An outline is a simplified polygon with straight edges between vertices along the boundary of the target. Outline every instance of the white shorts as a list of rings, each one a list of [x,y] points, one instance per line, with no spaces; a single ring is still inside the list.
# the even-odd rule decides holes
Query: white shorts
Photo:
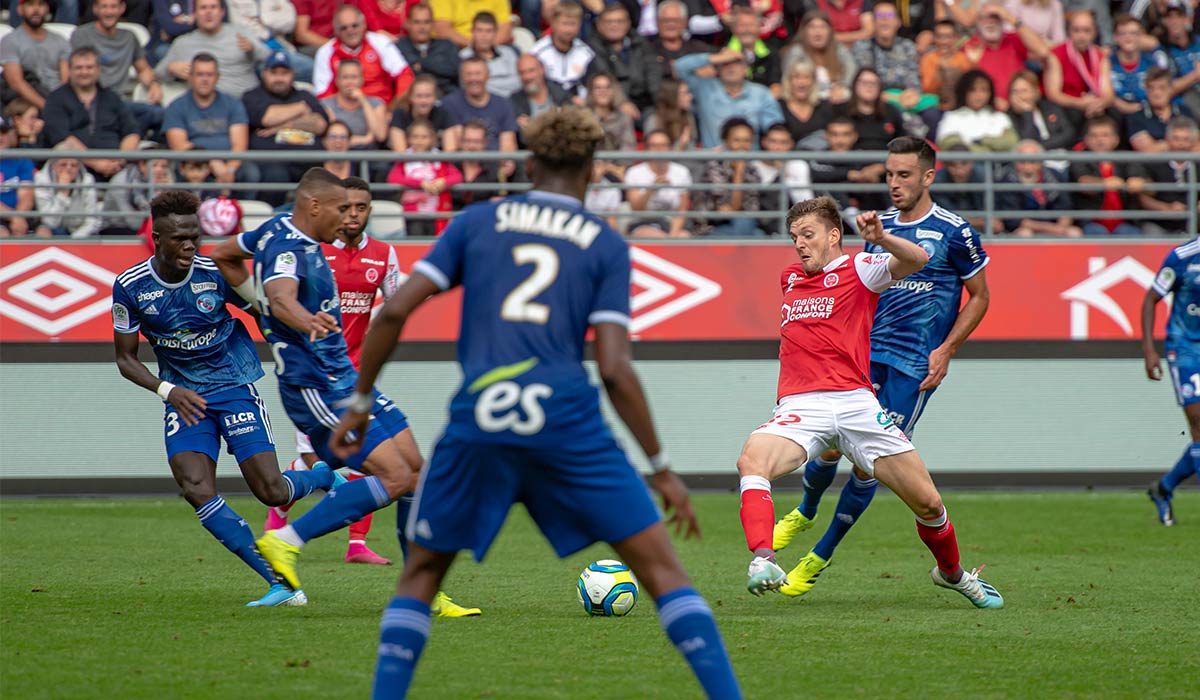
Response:
[[[849,391],[819,391],[787,396],[781,399],[771,420],[752,432],[776,435],[793,441],[805,450],[808,459],[813,459],[826,450],[832,448],[838,449],[863,471],[873,474],[874,464],[878,458],[904,453],[914,449],[908,438],[883,409],[874,394],[865,388]]]
[[[312,446],[309,437],[304,433],[296,429],[295,435],[296,443],[296,451],[300,454],[315,454],[315,451]]]

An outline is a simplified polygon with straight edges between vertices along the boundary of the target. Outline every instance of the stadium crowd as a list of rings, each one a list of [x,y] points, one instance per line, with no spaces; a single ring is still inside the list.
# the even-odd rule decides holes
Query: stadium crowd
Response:
[[[760,236],[777,232],[776,212],[835,183],[883,183],[882,163],[788,159],[790,151],[881,151],[894,136],[926,138],[940,150],[1012,153],[1006,164],[946,163],[937,172],[938,183],[982,183],[990,166],[996,182],[1023,185],[997,191],[995,208],[1007,211],[1096,211],[1104,214],[1088,221],[1065,215],[994,219],[990,233],[1018,236],[1185,234],[1185,219],[1124,218],[1125,210],[1187,212],[1189,160],[1068,162],[1052,154],[1062,150],[1200,153],[1200,0],[654,0],[349,0],[95,0],[11,0],[0,50],[0,236],[131,234],[144,227],[151,187],[180,181],[204,185],[212,233],[237,231],[236,199],[258,199],[283,208],[290,193],[253,184],[293,182],[312,164],[398,186],[403,210],[423,214],[454,211],[490,193],[460,183],[504,185],[523,181],[522,163],[515,160],[441,160],[438,152],[518,151],[521,127],[532,117],[568,101],[585,105],[600,117],[609,150],[666,152],[709,151],[712,158],[598,163],[593,181],[587,203],[598,212],[634,212],[613,222],[637,237]],[[162,159],[57,158],[42,163],[13,155],[19,148],[164,150]],[[831,192],[846,212],[888,207],[884,190]],[[346,151],[345,159],[286,162],[255,160],[253,151]],[[934,188],[940,204],[961,212],[984,209],[983,192]],[[425,159],[359,164],[352,153],[373,150],[429,154]],[[241,159],[169,160],[167,149],[245,152]],[[413,217],[407,235],[435,235],[446,222]],[[729,151],[769,151],[770,159],[723,159]],[[1094,184],[1098,189],[1069,192],[1060,183]],[[760,212],[764,218],[730,217],[729,212]],[[1147,183],[1176,183],[1174,189],[1146,189]],[[38,212],[36,218],[4,215],[13,210]]]

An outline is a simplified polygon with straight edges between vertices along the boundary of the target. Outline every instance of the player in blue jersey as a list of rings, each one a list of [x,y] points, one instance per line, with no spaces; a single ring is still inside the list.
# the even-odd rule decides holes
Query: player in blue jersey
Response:
[[[328,489],[339,479],[326,464],[309,472],[281,475],[277,464],[270,423],[263,402],[252,383],[264,375],[254,345],[244,325],[227,311],[226,304],[247,307],[232,291],[211,260],[197,253],[201,233],[197,198],[191,193],[172,190],[161,193],[150,204],[155,255],[120,274],[114,283],[112,313],[117,366],[126,379],[157,394],[165,403],[164,432],[168,459],[174,477],[205,528],[263,578],[270,587],[266,595],[249,606],[302,605],[307,601],[302,591],[279,584],[272,569],[256,549],[250,527],[216,492],[215,471],[222,437],[236,459],[250,489],[266,506],[287,505],[317,488]],[[160,369],[157,377],[137,358],[139,332],[152,346]]]
[[[886,172],[893,208],[878,217],[886,232],[920,245],[930,257],[928,264],[920,271],[894,284],[880,296],[871,337],[871,376],[879,401],[899,427],[910,437],[928,401],[947,374],[949,361],[983,319],[990,302],[984,267],[989,263],[976,232],[964,219],[934,203],[928,191],[935,175],[936,155],[925,141],[901,136],[889,142]],[[821,572],[829,566],[833,552],[871,502],[878,482],[856,466],[842,492],[833,518],[822,538],[788,575],[788,583],[779,589],[785,595],[800,596],[810,591]],[[832,481],[841,454],[832,449],[805,464],[803,501],[774,525],[773,547],[777,551],[787,546],[795,536],[813,526],[820,498]],[[867,245],[866,252],[886,252],[878,246]],[[969,297],[959,310],[964,286]]]
[[[1161,360],[1154,346],[1153,333],[1157,303],[1169,294],[1173,296],[1167,327],[1165,347],[1169,369],[1175,390],[1177,402],[1182,406],[1189,425],[1191,443],[1173,468],[1149,487],[1148,495],[1156,506],[1160,522],[1165,526],[1175,525],[1172,503],[1174,489],[1186,478],[1200,472],[1200,309],[1200,238],[1174,249],[1169,253],[1145,297],[1142,308],[1142,335],[1145,370],[1149,379],[1159,382],[1162,378]]]
[[[266,339],[274,357],[281,398],[292,422],[308,436],[319,457],[337,466],[343,466],[372,475],[340,485],[305,514],[284,527],[265,533],[256,543],[265,558],[293,590],[301,588],[295,566],[304,543],[347,526],[385,506],[414,490],[423,461],[405,417],[392,401],[376,390],[372,394],[370,421],[359,437],[366,445],[361,452],[347,458],[333,455],[326,445],[358,377],[341,331],[340,300],[335,280],[320,244],[335,241],[349,203],[345,182],[323,168],[312,168],[300,179],[293,215],[274,217],[256,233],[253,277]],[[461,607],[439,592],[436,613],[447,618],[480,615],[480,609]]]
[[[709,699],[742,697],[709,607],[691,587],[648,489],[602,419],[598,394],[582,364],[586,333],[593,328],[600,376],[613,404],[656,470],[650,481],[687,535],[700,533],[685,485],[669,468],[630,357],[630,256],[624,239],[582,204],[603,130],[594,116],[577,108],[561,108],[539,115],[525,128],[533,192],[469,206],[452,223],[373,322],[364,345],[356,393],[332,440],[335,452],[350,454],[359,448],[372,404],[372,386],[410,314],[432,295],[462,286],[462,315],[457,354],[465,379],[450,404],[450,421],[423,474],[408,524],[409,552],[395,595],[383,615],[374,698],[404,698],[430,630],[430,602],[459,550],[468,549],[481,561],[515,502],[522,502],[560,558],[598,541],[609,542],[657,603],[662,627],[691,666]]]

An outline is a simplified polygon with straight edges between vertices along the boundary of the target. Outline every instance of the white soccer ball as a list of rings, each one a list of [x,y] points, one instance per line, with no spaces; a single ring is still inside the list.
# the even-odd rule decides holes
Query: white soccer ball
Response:
[[[637,600],[639,590],[637,582],[629,567],[617,560],[601,560],[589,564],[580,574],[577,581],[577,593],[579,601],[588,614],[596,616],[624,616],[632,610]]]

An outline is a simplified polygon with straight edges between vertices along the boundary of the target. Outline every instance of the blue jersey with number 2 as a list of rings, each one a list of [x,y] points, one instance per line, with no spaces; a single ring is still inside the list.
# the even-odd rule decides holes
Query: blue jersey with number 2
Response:
[[[443,290],[463,287],[461,326],[457,352],[465,379],[451,403],[451,419],[445,434],[476,442],[545,446],[566,443],[579,447],[595,442],[611,443],[612,437],[601,416],[598,393],[582,364],[586,334],[590,325],[607,322],[628,325],[630,309],[630,256],[624,238],[572,197],[536,192],[468,207],[449,225],[429,254],[413,267]]]

